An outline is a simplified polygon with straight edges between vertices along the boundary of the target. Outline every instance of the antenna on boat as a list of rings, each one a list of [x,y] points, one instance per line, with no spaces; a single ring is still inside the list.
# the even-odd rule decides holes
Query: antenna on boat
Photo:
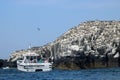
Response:
[[[29,50],[31,48],[31,44],[29,44]]]
[[[30,48],[31,50],[31,44],[29,44],[28,52],[30,53],[31,52]]]

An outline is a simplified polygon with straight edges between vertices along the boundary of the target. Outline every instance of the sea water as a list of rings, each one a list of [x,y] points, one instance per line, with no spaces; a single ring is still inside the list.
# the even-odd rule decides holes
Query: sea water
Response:
[[[120,80],[120,68],[105,68],[101,69],[93,69],[77,70],[54,70],[47,72],[23,72],[19,71],[16,69],[0,69],[0,80]]]

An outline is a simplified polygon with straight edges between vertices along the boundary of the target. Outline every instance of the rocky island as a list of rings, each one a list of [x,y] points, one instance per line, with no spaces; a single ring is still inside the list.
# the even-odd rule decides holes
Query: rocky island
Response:
[[[80,69],[95,68],[114,67],[120,67],[120,21],[102,21],[96,20],[98,21],[90,21],[84,22],[70,29],[54,41],[42,46],[38,47],[32,47],[31,49],[23,50],[16,51],[12,53],[9,60],[10,62],[14,62],[18,59],[22,57],[22,54],[25,54],[30,50],[39,54],[46,58],[53,58],[54,64],[54,68],[65,69]]]

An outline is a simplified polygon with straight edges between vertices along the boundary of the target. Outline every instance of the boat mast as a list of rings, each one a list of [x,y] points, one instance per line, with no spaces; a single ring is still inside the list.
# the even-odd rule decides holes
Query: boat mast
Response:
[[[30,43],[29,46],[28,52],[30,53],[31,45]]]

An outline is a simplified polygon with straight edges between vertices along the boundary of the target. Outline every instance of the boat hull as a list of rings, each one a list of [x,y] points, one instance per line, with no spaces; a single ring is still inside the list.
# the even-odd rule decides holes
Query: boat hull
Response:
[[[50,63],[17,63],[17,69],[21,71],[30,72],[44,71],[51,71],[52,69],[52,64]]]

